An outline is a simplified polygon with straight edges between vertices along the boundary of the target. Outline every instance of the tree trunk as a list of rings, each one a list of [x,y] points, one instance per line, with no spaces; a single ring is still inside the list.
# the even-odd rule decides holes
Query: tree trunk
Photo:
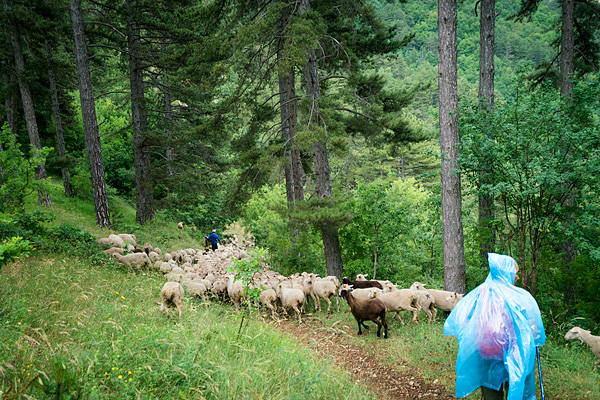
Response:
[[[374,231],[375,231],[374,253],[374,270],[372,278],[374,281],[376,278],[377,269],[378,241],[378,227],[375,227]]]
[[[574,71],[574,0],[563,0],[562,7],[562,23],[561,46],[561,97],[568,99],[572,99],[573,83],[571,79]],[[576,254],[576,247],[572,240],[566,239],[562,244],[562,250],[564,254],[565,265],[569,265],[575,260]],[[569,207],[573,206],[574,200],[574,195],[570,194],[565,202],[565,206]],[[573,212],[567,215],[567,225],[572,227],[574,224]],[[570,183],[565,183],[566,187],[570,186]]]
[[[5,77],[6,88],[5,99],[6,116],[7,120],[10,130],[10,135],[16,136],[18,132],[18,127],[17,123],[18,117],[18,107],[17,102],[16,93],[13,89],[16,84],[16,78],[13,73],[8,73]]]
[[[101,227],[110,227],[110,217],[103,163],[96,112],[87,51],[81,4],[81,0],[70,0],[70,11],[74,36],[74,44],[82,113],[82,117],[86,149],[90,168],[97,225]]]
[[[574,0],[563,0],[562,7],[562,23],[561,46],[561,95],[564,96],[572,97],[573,84],[571,80],[574,69]]]
[[[308,50],[306,62],[303,69],[307,95],[310,100],[310,105],[307,129],[310,129],[310,125],[324,126],[319,110],[320,86],[318,72],[316,53],[314,49]],[[338,229],[332,221],[322,221],[320,225],[324,247],[327,271],[328,275],[333,275],[341,278],[343,274],[343,267],[338,233]],[[320,141],[316,142],[312,147],[314,158],[315,185],[318,198],[328,197],[332,197],[332,188],[326,138],[323,137]],[[300,12],[308,12],[310,8],[310,0],[302,0],[300,6]]]
[[[155,220],[151,177],[148,172],[150,165],[150,159],[149,146],[145,137],[147,133],[147,117],[144,94],[143,69],[141,63],[140,45],[141,47],[140,31],[136,19],[137,3],[133,0],[127,0],[128,11],[127,22],[127,29],[129,52],[130,82],[131,91],[132,125],[134,148],[134,162],[136,182],[136,221],[143,225],[149,220]]]
[[[47,38],[45,39],[46,57],[47,57],[49,81],[55,126],[59,156],[64,160],[66,156],[66,151],[63,133],[61,114],[55,75],[52,66],[52,59],[51,46]],[[70,183],[70,173],[68,167],[64,166],[61,169],[63,180],[63,184],[66,197],[73,197],[72,189]]]
[[[173,137],[172,124],[173,126],[173,114],[172,110],[170,94],[166,88],[163,91],[164,100],[165,120],[165,133],[167,137],[168,144],[165,153],[168,174],[171,176],[174,175],[174,170],[172,164],[175,157],[173,148],[171,144]],[[166,87],[166,81],[165,84]]]
[[[458,104],[457,85],[457,13],[456,0],[438,0],[439,56],[439,105],[441,161],[441,188],[443,235],[444,285],[446,290],[462,293],[466,291],[463,231],[461,212],[461,186],[458,162],[459,152],[458,121],[457,108]]]
[[[34,107],[29,85],[24,76],[25,62],[22,50],[19,30],[13,21],[8,27],[10,31],[10,38],[12,46],[18,83],[30,141],[32,148],[38,150],[42,149]],[[36,180],[41,180],[47,178],[44,161],[40,159],[35,161],[36,165],[35,172]],[[38,190],[38,200],[40,205],[51,206],[51,201],[49,193],[43,190]],[[12,0],[4,0],[4,6],[5,12],[9,12],[12,6]]]
[[[480,27],[480,48],[479,95],[480,107],[483,111],[492,112],[494,108],[494,84],[495,66],[494,62],[495,36],[495,0],[481,0]],[[494,252],[496,236],[492,223],[495,217],[494,208],[494,196],[490,193],[483,193],[479,195],[479,215],[478,226],[479,230],[480,262],[480,267],[487,267],[488,252]],[[484,185],[490,182],[493,172],[490,167],[492,163],[483,161],[479,173],[480,184]],[[485,133],[488,135],[493,136],[492,126],[487,126]]]

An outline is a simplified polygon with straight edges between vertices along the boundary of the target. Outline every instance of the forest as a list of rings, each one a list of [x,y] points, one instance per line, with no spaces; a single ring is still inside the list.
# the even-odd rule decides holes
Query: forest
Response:
[[[600,325],[600,133],[599,106],[600,6],[597,1],[495,0],[487,38],[480,27],[490,1],[458,1],[454,62],[442,63],[437,1],[279,0],[275,1],[195,0],[150,1],[142,0],[3,0],[0,52],[1,97],[0,212],[6,222],[22,214],[25,196],[37,192],[39,204],[52,213],[51,183],[61,182],[66,196],[92,202],[98,227],[133,232],[160,219],[182,225],[199,242],[214,228],[221,234],[233,223],[251,232],[272,268],[284,274],[307,271],[344,277],[364,273],[409,287],[416,279],[434,287],[465,292],[480,284],[488,273],[486,252],[511,254],[523,270],[521,285],[534,294],[545,318],[593,329]],[[441,95],[447,65],[454,66],[456,105]],[[18,251],[17,229],[5,226],[1,238],[3,251]],[[136,209],[135,224],[126,223],[113,206],[123,198]],[[484,42],[492,44],[485,70],[480,49]],[[447,145],[445,131],[456,141]]]

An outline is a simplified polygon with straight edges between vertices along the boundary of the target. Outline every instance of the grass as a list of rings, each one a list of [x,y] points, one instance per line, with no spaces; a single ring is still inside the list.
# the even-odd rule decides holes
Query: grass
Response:
[[[180,324],[158,313],[159,292],[164,280],[160,274],[127,271],[110,262],[79,257],[72,253],[50,252],[41,250],[29,257],[5,265],[0,268],[0,382],[0,398],[76,398],[79,394],[88,399],[159,399],[170,398],[220,399],[316,399],[340,397],[367,400],[373,396],[331,362],[318,358],[309,350],[258,318],[252,318],[240,333],[240,319],[230,306],[187,299],[184,306],[184,322]],[[404,364],[418,371],[427,382],[437,380],[453,392],[457,346],[456,338],[443,336],[443,322],[400,325],[395,318],[390,318],[390,340],[377,339],[373,331],[361,337],[352,334],[349,339],[368,353],[375,353],[392,367],[401,369]],[[99,229],[95,225],[93,205],[82,200],[65,198],[57,185],[52,191],[53,208],[44,210],[57,218],[48,225],[73,224],[99,237],[113,233],[135,233],[141,243],[148,242],[166,251],[199,246],[193,231],[177,229],[176,223],[160,217],[142,228],[134,224],[135,212],[127,202],[116,198],[111,199],[111,212],[118,217],[118,230]],[[596,400],[600,398],[600,372],[592,366],[595,359],[588,346],[551,336],[541,351],[546,399]],[[346,324],[355,329],[355,321],[341,300],[341,312],[327,317],[315,314],[326,326]],[[33,195],[29,200],[27,210],[37,209]],[[478,393],[467,398],[480,399]]]
[[[332,363],[317,359],[308,351],[258,320],[253,320],[238,334],[240,321],[231,307],[215,303],[209,306],[199,300],[188,299],[185,306],[184,322],[179,324],[160,315],[154,302],[160,299],[159,292],[164,279],[157,274],[134,273],[110,264],[92,266],[81,260],[43,253],[30,258],[6,265],[2,268],[0,288],[4,302],[0,306],[0,372],[0,394],[4,398],[17,398],[20,392],[38,398],[55,395],[57,384],[62,381],[63,398],[73,398],[79,392],[92,399],[171,398],[226,399],[287,399],[332,398],[341,392],[358,399],[371,399],[366,389],[356,385]],[[27,385],[38,373],[45,379],[45,385]]]
[[[456,338],[443,335],[443,318],[438,312],[438,320],[431,324],[425,323],[401,325],[392,314],[387,318],[390,329],[390,337],[387,341],[377,338],[373,329],[365,336],[352,336],[352,342],[360,347],[365,351],[385,357],[388,364],[397,368],[402,368],[399,363],[419,371],[426,382],[437,380],[449,389],[449,393],[453,394],[456,376],[455,367],[458,345]],[[600,400],[600,370],[594,367],[595,357],[587,345],[572,341],[567,342],[561,337],[548,336],[545,346],[540,349],[545,396],[546,400]],[[357,330],[356,323],[352,315],[346,311],[350,308],[342,300],[338,319],[320,318],[325,325],[339,324],[339,320]],[[478,391],[465,398],[469,400],[478,400],[482,397]],[[536,380],[539,394],[539,376],[536,362]],[[404,311],[403,318],[405,322],[410,319],[408,313]],[[420,318],[425,319],[425,314],[421,313]]]

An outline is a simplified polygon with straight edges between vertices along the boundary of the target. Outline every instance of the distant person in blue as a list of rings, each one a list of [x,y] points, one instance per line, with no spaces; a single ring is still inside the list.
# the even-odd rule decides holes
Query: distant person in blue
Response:
[[[456,336],[459,344],[456,366],[456,398],[463,398],[481,387],[482,393],[485,400],[503,399],[503,385],[507,383],[507,400],[529,400],[536,399],[535,371],[536,346],[544,345],[546,337],[538,305],[529,292],[513,285],[518,278],[518,266],[515,260],[510,256],[488,253],[490,272],[485,281],[459,301],[445,322],[444,327],[444,334],[448,336]]]
[[[216,233],[216,231],[217,230],[213,229],[211,234],[207,237],[205,235],[205,239],[209,240],[211,244],[213,252],[214,250],[215,252],[218,248],[218,242],[220,242],[220,239]]]

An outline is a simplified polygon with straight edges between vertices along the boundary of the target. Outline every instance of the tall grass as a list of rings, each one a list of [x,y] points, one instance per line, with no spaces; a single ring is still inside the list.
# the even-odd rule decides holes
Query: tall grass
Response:
[[[257,319],[250,322],[239,335],[240,321],[230,307],[215,303],[210,304],[189,298],[184,306],[184,323],[160,315],[155,301],[159,301],[163,279],[159,275],[136,273],[109,265],[91,266],[80,260],[42,254],[28,259],[6,265],[1,270],[0,294],[3,301],[0,305],[0,366],[1,370],[0,397],[17,398],[20,392],[39,398],[56,396],[57,386],[61,384],[62,398],[73,398],[79,393],[93,399],[172,398],[227,399],[288,399],[333,398],[341,393],[359,399],[371,398],[366,389],[356,385],[330,362],[316,359],[311,353]],[[45,383],[26,386],[38,373]]]

